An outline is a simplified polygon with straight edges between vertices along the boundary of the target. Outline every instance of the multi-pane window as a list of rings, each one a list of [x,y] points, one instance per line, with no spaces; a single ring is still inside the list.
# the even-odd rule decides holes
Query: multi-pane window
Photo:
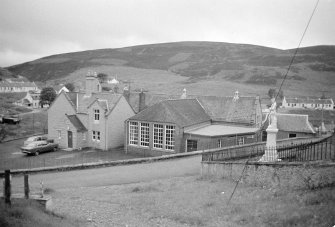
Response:
[[[99,121],[100,117],[100,113],[99,109],[94,109],[94,119],[95,121]]]
[[[140,145],[143,146],[148,147],[149,145],[150,136],[149,135],[149,123],[140,123]]]
[[[93,141],[100,141],[100,131],[93,131],[92,136]]]
[[[240,137],[239,139],[238,137],[238,145],[243,145],[244,143],[244,137]]]
[[[165,134],[166,137],[165,142],[165,149],[168,150],[174,150],[175,140],[174,136],[175,126],[170,125],[166,125]]]
[[[138,144],[138,122],[129,122],[129,144],[136,145]]]
[[[163,148],[163,136],[164,126],[161,124],[154,124],[153,129],[153,147],[156,148],[161,148],[159,149]]]

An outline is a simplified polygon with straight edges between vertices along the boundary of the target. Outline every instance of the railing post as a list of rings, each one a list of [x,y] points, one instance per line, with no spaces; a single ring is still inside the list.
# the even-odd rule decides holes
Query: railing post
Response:
[[[10,180],[11,182],[10,170],[5,170],[5,176],[4,187],[5,203],[9,205],[11,205],[11,184]]]
[[[26,174],[24,176],[24,194],[26,199],[29,199],[29,176],[30,175]]]

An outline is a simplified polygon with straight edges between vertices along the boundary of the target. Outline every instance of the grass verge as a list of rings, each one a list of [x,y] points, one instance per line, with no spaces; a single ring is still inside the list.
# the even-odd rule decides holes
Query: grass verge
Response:
[[[324,226],[333,226],[335,222],[335,188],[326,188],[315,190],[291,191],[278,188],[268,188],[252,187],[240,184],[228,206],[227,202],[236,183],[222,179],[217,180],[200,178],[192,176],[153,181],[152,182],[113,186],[88,188],[83,188],[73,191],[67,190],[55,195],[57,202],[55,212],[72,215],[78,218],[87,218],[97,226],[198,226]]]
[[[82,226],[81,221],[68,218],[63,216],[57,215],[49,211],[45,211],[41,205],[34,201],[28,200],[14,200],[9,208],[2,200],[0,203],[0,214],[1,212],[0,221],[0,226],[5,227],[14,227],[18,226],[33,227],[43,227],[47,226],[52,227],[65,226],[63,227]]]

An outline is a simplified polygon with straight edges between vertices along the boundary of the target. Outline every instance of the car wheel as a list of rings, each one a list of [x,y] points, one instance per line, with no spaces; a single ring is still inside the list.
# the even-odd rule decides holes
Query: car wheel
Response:
[[[35,151],[35,155],[38,156],[39,154],[38,150],[36,153]]]

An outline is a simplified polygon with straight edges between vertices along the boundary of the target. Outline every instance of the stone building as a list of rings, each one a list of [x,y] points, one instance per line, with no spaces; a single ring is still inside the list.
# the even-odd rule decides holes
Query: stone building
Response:
[[[60,148],[80,149],[86,147],[91,147],[104,150],[123,146],[124,136],[124,121],[135,114],[132,108],[122,94],[116,94],[109,92],[102,92],[100,83],[95,75],[88,75],[86,78],[86,87],[85,92],[61,92],[50,107],[48,111],[48,137],[58,143]]]
[[[126,135],[125,144],[126,152],[140,153],[154,155],[161,155],[167,153],[175,153],[186,152],[211,148],[245,144],[255,142],[261,139],[260,133],[262,118],[261,107],[259,97],[240,97],[237,92],[233,97],[199,96],[195,97],[187,96],[183,93],[182,98],[176,99],[169,98],[165,100],[159,101],[151,106],[147,106],[146,101],[146,94],[140,93],[138,104],[132,107],[140,112],[127,120],[125,126]],[[151,96],[149,101],[163,99],[162,96],[155,97]]]

